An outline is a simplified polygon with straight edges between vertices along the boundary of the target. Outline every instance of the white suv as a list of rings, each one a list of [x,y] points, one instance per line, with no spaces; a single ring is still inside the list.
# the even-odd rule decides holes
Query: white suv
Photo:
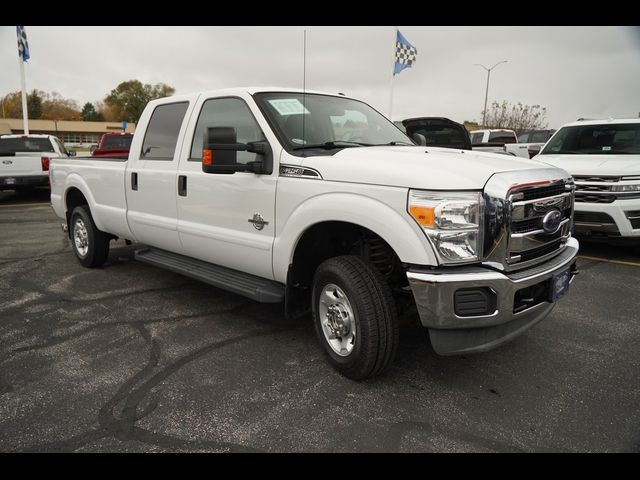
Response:
[[[640,245],[640,119],[612,119],[573,122],[565,125],[558,130],[535,159],[564,169],[572,174],[576,184],[575,207],[575,225],[577,233],[586,236],[611,239],[616,238],[637,240]]]

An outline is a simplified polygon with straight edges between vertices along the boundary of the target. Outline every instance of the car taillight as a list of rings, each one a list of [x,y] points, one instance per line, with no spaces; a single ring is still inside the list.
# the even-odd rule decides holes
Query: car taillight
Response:
[[[43,156],[42,158],[41,156],[41,161],[42,171],[49,171],[50,159],[49,157]]]

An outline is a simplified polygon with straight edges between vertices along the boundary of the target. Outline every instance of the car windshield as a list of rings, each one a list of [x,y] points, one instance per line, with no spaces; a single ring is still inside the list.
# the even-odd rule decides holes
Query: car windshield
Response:
[[[416,145],[390,121],[365,103],[351,99],[317,94],[287,93],[258,93],[254,97],[285,148],[293,154],[303,155],[305,151],[314,150],[314,154],[334,154],[339,149],[353,147],[380,145]]]
[[[117,149],[124,149],[129,150],[132,142],[132,135],[126,135],[118,136],[112,135],[114,136],[107,136],[104,140],[102,149],[106,150]]]
[[[35,152],[54,152],[53,146],[49,138],[21,137],[14,137],[12,138],[0,138],[0,152],[16,153]]]
[[[547,144],[541,154],[596,154],[600,155],[613,154],[640,154],[640,122],[631,124],[581,125],[561,128],[557,133]]]

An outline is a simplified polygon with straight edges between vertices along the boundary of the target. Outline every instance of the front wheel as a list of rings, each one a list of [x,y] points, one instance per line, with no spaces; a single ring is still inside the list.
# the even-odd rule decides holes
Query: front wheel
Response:
[[[89,210],[87,206],[78,206],[72,212],[69,226],[71,234],[70,235],[71,242],[75,255],[83,266],[92,268],[102,266],[108,258],[110,237],[96,227]]]
[[[314,277],[312,300],[313,315],[316,334],[332,366],[345,376],[355,380],[359,380],[376,375],[384,371],[391,363],[394,357],[398,342],[398,324],[394,301],[389,287],[377,270],[362,258],[355,256],[340,256],[325,261],[318,268]]]

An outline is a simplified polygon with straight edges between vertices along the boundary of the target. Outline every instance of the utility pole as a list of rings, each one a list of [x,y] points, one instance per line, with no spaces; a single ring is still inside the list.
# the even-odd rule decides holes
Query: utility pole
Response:
[[[483,114],[483,127],[487,126],[486,125],[486,115],[488,95],[490,76],[491,70],[498,66],[500,64],[509,62],[506,60],[497,63],[489,68],[481,64],[474,64],[474,66],[480,66],[487,71],[487,77],[485,95]]]

